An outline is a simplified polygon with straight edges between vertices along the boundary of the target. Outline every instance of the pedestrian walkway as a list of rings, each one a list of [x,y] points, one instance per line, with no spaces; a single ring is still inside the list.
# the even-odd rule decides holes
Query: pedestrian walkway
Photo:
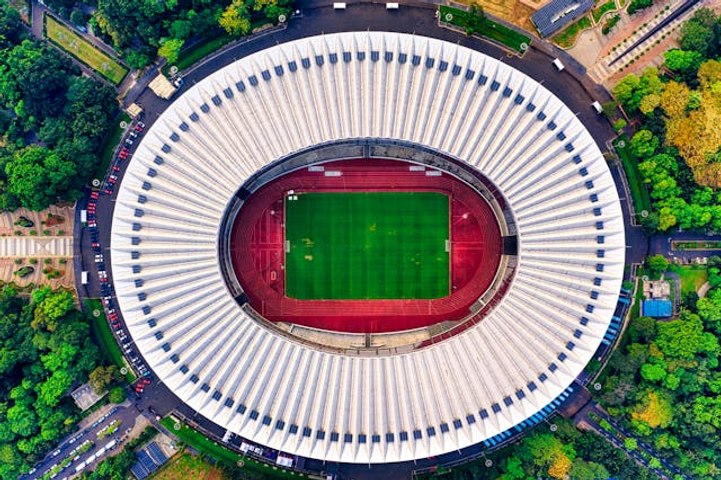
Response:
[[[50,257],[71,257],[73,254],[73,238],[69,236],[61,237],[0,237],[0,257],[5,258]]]
[[[589,69],[588,73],[595,81],[602,82],[635,63],[642,56],[667,37],[670,33],[674,32],[700,8],[707,5],[710,0],[700,0],[684,10],[690,2],[686,0],[674,0],[666,10],[666,7],[649,19],[647,15],[624,26],[623,33],[627,35],[622,42],[615,44],[609,42],[606,50],[613,44],[613,48],[597,61],[593,67]],[[638,62],[641,64],[650,66],[661,63],[661,58],[646,62]],[[677,13],[682,9],[682,13]]]

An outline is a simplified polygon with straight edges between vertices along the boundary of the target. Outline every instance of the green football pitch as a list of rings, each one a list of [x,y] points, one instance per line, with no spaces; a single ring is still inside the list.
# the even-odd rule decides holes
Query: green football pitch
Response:
[[[449,254],[447,247],[449,236],[449,198],[445,194],[426,192],[371,192],[329,193],[303,193],[285,197],[285,288],[287,297],[300,299],[428,299],[443,297],[449,295]]]

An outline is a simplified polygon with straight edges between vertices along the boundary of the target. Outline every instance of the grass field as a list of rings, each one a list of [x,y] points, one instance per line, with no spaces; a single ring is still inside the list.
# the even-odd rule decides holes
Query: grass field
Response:
[[[109,362],[121,368],[126,367],[123,355],[118,344],[115,339],[105,316],[100,300],[94,299],[86,299],[85,304],[91,323],[91,333],[100,347],[102,356],[103,354]],[[135,381],[135,376],[129,371],[125,379],[129,382]],[[100,314],[97,318],[93,314],[93,310],[98,310]]]
[[[551,39],[562,48],[568,48],[574,45],[575,42],[578,35],[584,30],[591,27],[591,19],[586,15],[578,20],[577,22],[573,23],[557,35]]]
[[[236,465],[239,461],[243,462],[243,469],[248,471],[250,475],[254,474],[262,476],[259,478],[277,479],[283,479],[306,478],[306,475],[298,473],[292,473],[287,470],[266,464],[249,457],[245,457],[236,452],[225,447],[215,442],[196,430],[182,423],[180,430],[174,430],[174,420],[170,417],[165,417],[160,422],[165,428],[180,440],[200,453],[228,465]],[[250,476],[250,478],[258,478],[257,476]]]
[[[526,47],[531,44],[531,38],[518,32],[517,31],[497,22],[491,20],[486,17],[473,17],[471,13],[467,11],[452,7],[441,5],[439,8],[439,17],[442,22],[450,23],[467,31],[471,30],[471,33],[486,37],[510,48],[515,51],[520,53],[525,52],[524,43]]]
[[[613,145],[621,161],[626,174],[630,190],[632,195],[635,208],[637,214],[644,210],[651,212],[651,200],[638,168],[638,163],[629,150],[628,147],[629,142],[627,138],[623,137],[619,140],[624,140],[624,147],[620,147],[618,141],[614,141]]]
[[[45,15],[45,20],[46,34],[48,38],[67,52],[77,58],[83,63],[87,65],[115,85],[119,85],[128,72],[128,69],[118,63],[108,55],[96,48],[82,37],[65,26],[49,15]]]
[[[99,151],[98,155],[100,160],[96,169],[95,178],[102,179],[107,171],[111,163],[115,149],[118,145],[125,130],[120,127],[120,122],[125,122],[129,124],[131,121],[131,117],[123,111],[116,120],[115,127],[105,140]]]
[[[595,22],[598,23],[604,14],[613,10],[616,8],[615,2],[614,0],[610,0],[602,4],[596,8],[592,10],[592,15]]]
[[[191,455],[187,453],[184,453],[167,464],[154,476],[154,480],[185,480],[189,479],[198,480],[222,480],[225,478],[222,471],[218,468],[212,465],[198,456]]]
[[[708,280],[708,273],[705,266],[698,266],[686,265],[684,266],[679,266],[677,270],[679,276],[681,287],[681,294],[686,295],[692,292],[697,292],[700,287]]]
[[[425,299],[444,297],[449,294],[449,254],[446,250],[446,243],[449,238],[449,198],[444,194],[427,192],[363,192],[359,193],[304,193],[285,200],[285,234],[291,250],[286,253],[286,293],[289,297],[301,299]]]

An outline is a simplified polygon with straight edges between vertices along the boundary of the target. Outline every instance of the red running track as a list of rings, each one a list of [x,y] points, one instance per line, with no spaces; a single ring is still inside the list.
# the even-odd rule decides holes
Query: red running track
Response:
[[[340,161],[323,164],[325,171],[341,171],[342,176],[326,176],[323,171],[310,171],[307,167],[279,178],[262,188],[248,199],[236,218],[232,229],[230,245],[233,268],[253,308],[265,318],[275,322],[285,322],[332,331],[360,333],[380,333],[406,330],[429,326],[442,321],[457,321],[469,315],[469,308],[492,284],[501,259],[502,241],[499,227],[490,205],[467,185],[450,175],[428,176],[425,171],[411,171],[412,164],[400,161],[367,159]],[[321,192],[356,191],[432,191],[446,193],[451,197],[451,295],[434,300],[299,300],[284,296],[283,261],[284,257],[283,198],[288,190]]]

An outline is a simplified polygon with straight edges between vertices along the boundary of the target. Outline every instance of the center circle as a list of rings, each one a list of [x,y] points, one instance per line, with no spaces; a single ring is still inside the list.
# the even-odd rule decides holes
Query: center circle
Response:
[[[407,160],[374,157],[333,159],[300,166],[296,155],[290,168],[275,166],[276,171],[245,183],[229,211],[225,256],[229,270],[226,276],[242,294],[236,296],[259,316],[281,329],[289,325],[303,333],[316,330],[357,334],[380,334],[416,330],[416,342],[453,329],[471,318],[478,320],[486,313],[480,301],[488,292],[490,299],[498,294],[504,245],[502,231],[509,234],[501,205],[487,186],[491,183],[475,171],[476,188],[450,172],[455,166],[434,156],[433,166]],[[317,152],[308,158],[317,159]]]

